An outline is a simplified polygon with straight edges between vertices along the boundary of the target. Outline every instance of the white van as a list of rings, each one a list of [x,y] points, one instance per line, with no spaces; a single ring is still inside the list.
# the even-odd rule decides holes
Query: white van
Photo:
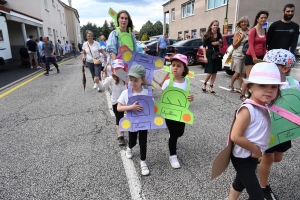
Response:
[[[12,59],[12,56],[10,44],[8,32],[6,20],[4,16],[0,16],[0,68],[4,65],[6,60]]]

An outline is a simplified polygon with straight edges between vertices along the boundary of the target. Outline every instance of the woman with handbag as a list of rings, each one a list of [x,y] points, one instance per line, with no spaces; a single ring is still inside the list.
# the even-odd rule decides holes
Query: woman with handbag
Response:
[[[263,59],[263,58],[266,53],[266,37],[267,33],[265,29],[261,26],[266,22],[269,15],[270,14],[266,11],[259,11],[256,16],[253,27],[250,29],[248,37],[248,48],[245,54],[246,77],[248,78],[248,77],[253,66],[256,62],[258,62]],[[246,100],[246,95],[245,97],[247,86],[248,85],[244,83],[242,87],[242,92],[240,98],[241,102]]]
[[[235,72],[233,76],[232,77],[231,82],[229,88],[230,92],[234,92],[235,91],[239,93],[241,93],[241,86],[243,82],[243,78],[244,78],[246,72],[245,65],[245,59],[244,61],[245,56],[242,51],[243,47],[245,43],[248,39],[248,33],[249,21],[247,17],[243,16],[239,20],[236,25],[237,31],[234,35],[233,41],[232,45],[234,49],[232,53],[231,70]],[[239,79],[237,88],[234,91],[234,83],[237,78]]]
[[[137,50],[136,39],[134,34],[133,29],[134,28],[132,20],[129,13],[125,10],[122,10],[117,13],[117,25],[118,25],[115,30],[111,32],[107,41],[107,51],[110,55],[110,63],[112,66],[112,61],[116,59],[119,54],[119,47],[123,45],[126,45],[132,51],[136,52]]]
[[[89,67],[94,84],[94,89],[98,89],[99,93],[101,91],[98,85],[99,81],[100,80],[101,80],[100,72],[102,67],[102,60],[99,53],[101,53],[105,55],[106,57],[106,52],[101,49],[100,44],[96,41],[93,40],[93,35],[92,31],[88,30],[86,32],[87,42],[84,42],[83,46],[82,47],[82,62],[84,63],[85,58],[86,60],[86,65]]]
[[[207,31],[204,35],[203,40],[203,52],[204,56],[205,70],[204,72],[207,73],[204,83],[202,87],[202,91],[206,93],[206,86],[209,79],[210,79],[210,85],[208,91],[211,93],[215,93],[213,89],[213,85],[215,81],[217,73],[217,71],[221,70],[222,66],[222,55],[219,49],[219,47],[223,47],[222,36],[220,32],[219,23],[217,20],[213,20],[209,26]]]

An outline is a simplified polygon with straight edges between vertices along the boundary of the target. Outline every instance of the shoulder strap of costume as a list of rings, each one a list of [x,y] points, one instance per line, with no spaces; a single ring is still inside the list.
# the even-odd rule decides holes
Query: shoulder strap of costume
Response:
[[[148,92],[148,96],[152,96],[152,87],[148,86],[147,85]]]
[[[185,78],[185,79],[187,82],[187,86],[186,91],[188,91],[189,93],[190,89],[190,79],[189,78]]]
[[[132,92],[132,88],[130,84],[128,84],[128,98],[133,96]]]
[[[174,76],[170,71],[169,78],[169,85],[168,86],[172,87],[173,85],[174,80]]]
[[[294,80],[291,76],[286,76],[286,78],[289,83],[292,89],[293,88],[297,88],[297,87]]]

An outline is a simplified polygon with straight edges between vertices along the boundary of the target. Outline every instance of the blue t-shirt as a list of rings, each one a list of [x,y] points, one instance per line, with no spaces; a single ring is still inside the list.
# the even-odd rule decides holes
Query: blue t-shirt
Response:
[[[159,48],[167,48],[167,44],[168,45],[166,41],[165,41],[163,36],[158,39]],[[169,42],[169,39],[166,40]]]

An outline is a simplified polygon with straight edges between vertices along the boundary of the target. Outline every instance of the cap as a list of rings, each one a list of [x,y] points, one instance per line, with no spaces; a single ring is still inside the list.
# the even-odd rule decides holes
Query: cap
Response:
[[[124,64],[123,60],[119,59],[115,59],[114,61],[113,59],[112,68],[116,69],[114,68],[124,68]]]
[[[280,73],[276,64],[272,63],[262,62],[255,64],[252,68],[248,79],[244,79],[245,84],[246,83],[265,84],[275,84],[284,85],[288,83],[284,82],[281,82],[281,78]]]
[[[175,54],[174,56],[170,58],[170,61],[175,60],[179,60],[186,64],[187,67],[188,65],[187,57],[185,55],[181,54]]]
[[[146,73],[146,72],[145,68],[141,65],[133,65],[130,69],[128,75],[128,76],[132,76],[138,78],[145,77]]]
[[[269,51],[268,51],[264,57],[263,60],[267,62],[274,63],[279,65],[290,66],[288,67],[293,67],[296,61],[295,57],[290,51],[283,49],[273,49]]]

